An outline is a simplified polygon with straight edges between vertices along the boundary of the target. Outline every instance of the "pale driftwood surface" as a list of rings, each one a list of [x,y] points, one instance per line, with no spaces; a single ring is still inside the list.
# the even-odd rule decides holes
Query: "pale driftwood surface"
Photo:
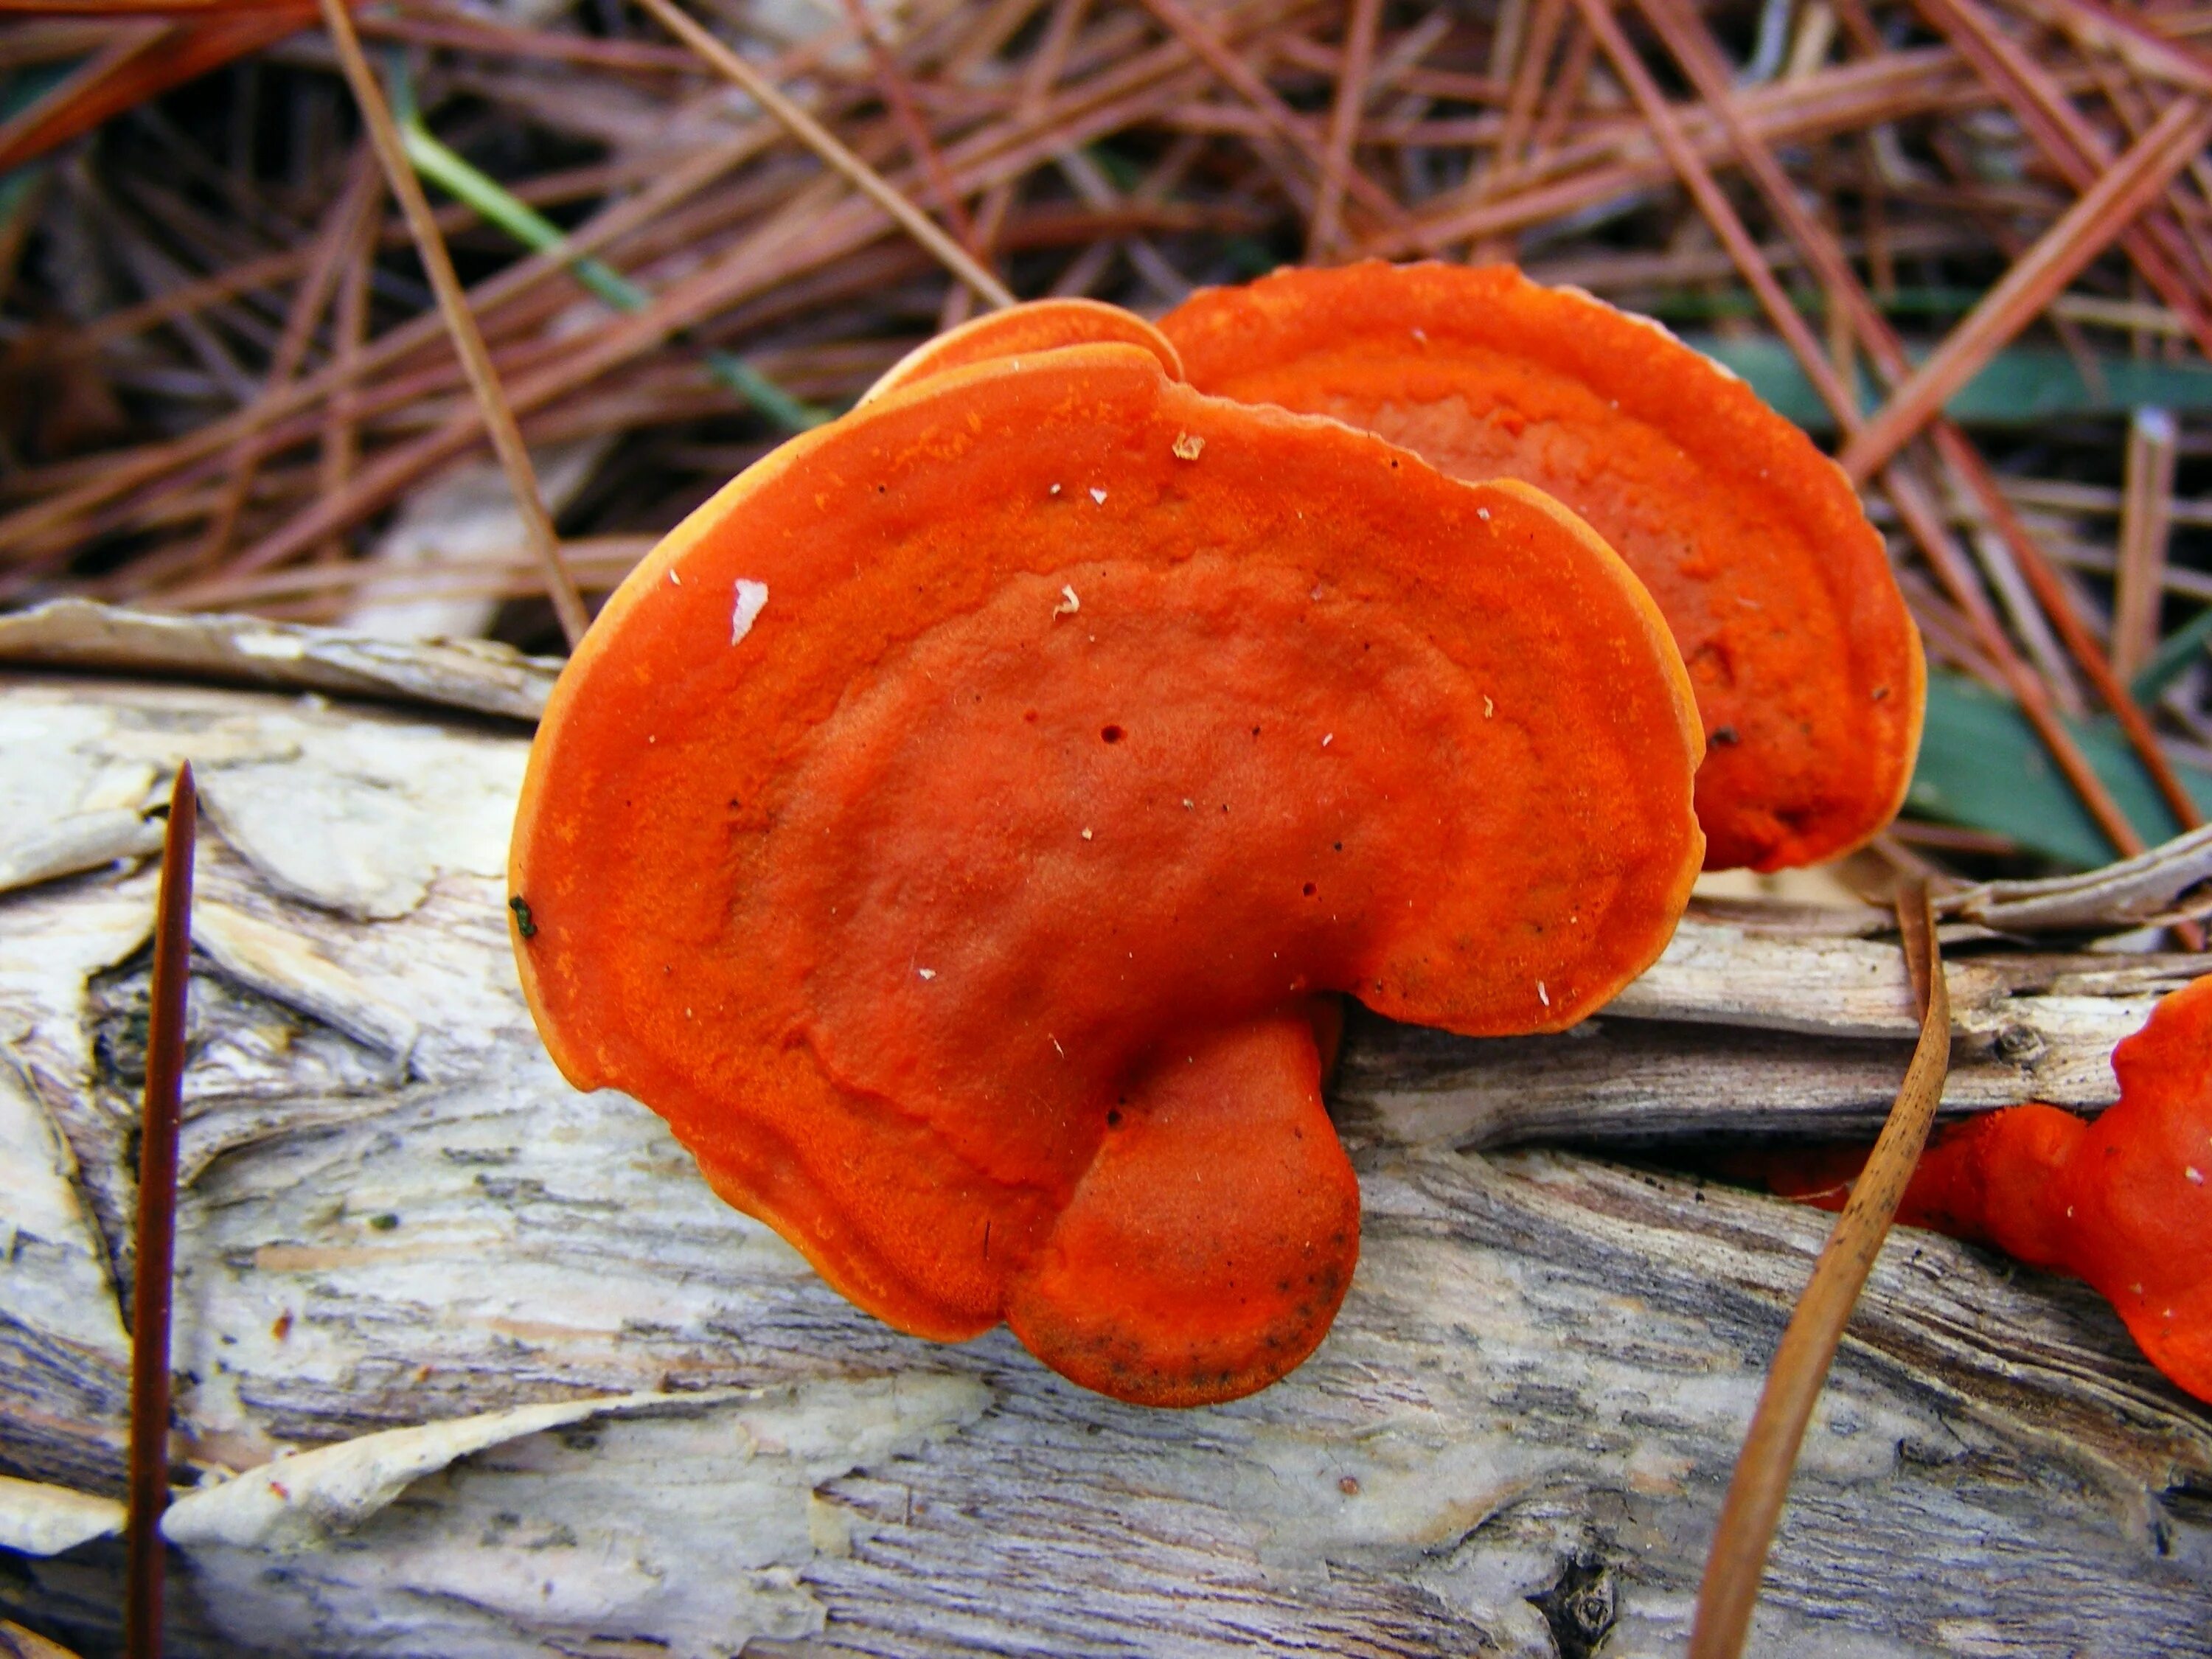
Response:
[[[407,642],[377,635],[280,623],[248,616],[160,614],[69,598],[0,617],[0,661],[161,674],[167,678],[277,687],[430,704],[532,721],[541,712],[561,665],[558,659],[524,656],[504,646],[473,638]]]
[[[1340,1103],[1367,1206],[1360,1270],[1334,1333],[1298,1374],[1246,1402],[1182,1414],[1139,1411],[1080,1393],[1037,1368],[1003,1332],[951,1349],[902,1338],[844,1305],[772,1234],[714,1201],[654,1116],[616,1095],[576,1096],[546,1063],[514,988],[499,877],[523,730],[245,693],[21,676],[0,683],[0,855],[96,812],[135,815],[189,754],[207,800],[179,1261],[179,1474],[204,1483],[173,1510],[180,1651],[308,1654],[1144,1653],[1634,1655],[1679,1651],[1712,1518],[1766,1358],[1827,1218],[1741,1192],[1565,1152],[1462,1150],[1533,1133],[1647,1137],[1724,1124],[1872,1121],[1893,1091],[1906,1046],[1902,965],[1865,921],[1709,912],[1617,1010],[1562,1037],[1476,1044],[1363,1023],[1349,1045]],[[2095,1297],[1917,1233],[1887,1249],[1808,1441],[1753,1650],[1813,1655],[2212,1654],[2212,1416],[2149,1372]],[[92,1648],[111,1640],[123,1423],[129,1135],[142,1052],[151,872],[129,861],[0,894],[0,1610]],[[1961,1063],[1953,1103],[2110,1098],[2109,1047],[2194,960],[2027,955],[1965,935],[1954,946]]]

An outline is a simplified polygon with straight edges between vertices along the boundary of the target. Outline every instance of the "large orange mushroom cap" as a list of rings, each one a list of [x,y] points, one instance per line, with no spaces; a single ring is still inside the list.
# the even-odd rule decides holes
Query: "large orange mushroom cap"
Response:
[[[957,1340],[1006,1320],[1048,1364],[1122,1399],[1182,1405],[1234,1397],[1282,1376],[1325,1334],[1357,1261],[1358,1188],[1322,1105],[1313,999],[1345,990],[1388,1015],[1480,1034],[1564,1027],[1603,1001],[1664,948],[1699,864],[1691,785],[1701,741],[1686,678],[1648,595],[1586,526],[1530,489],[1458,484],[1368,433],[1195,393],[1140,348],[1106,343],[955,370],[886,396],[757,465],[674,532],[613,596],[559,682],[530,760],[510,862],[523,983],[554,1059],[578,1087],[620,1086],[666,1116],[720,1194],[781,1230],[849,1297],[908,1332]]]
[[[1710,868],[1801,866],[1848,852],[1881,829],[1900,805],[1917,746],[1925,684],[1922,651],[1882,548],[1847,480],[1808,441],[1737,379],[1651,324],[1571,289],[1541,288],[1510,268],[1365,263],[1330,269],[1286,270],[1242,288],[1203,290],[1160,320],[1194,386],[1214,394],[1334,416],[1379,433],[1462,479],[1518,477],[1552,494],[1589,521],[1644,580],[1668,621],[1692,675],[1710,743],[1697,794]]]

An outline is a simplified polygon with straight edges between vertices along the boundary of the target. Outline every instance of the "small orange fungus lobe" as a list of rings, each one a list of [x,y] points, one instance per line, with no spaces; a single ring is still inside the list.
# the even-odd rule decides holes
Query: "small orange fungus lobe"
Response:
[[[2148,1358],[2183,1390],[2212,1403],[2212,975],[2166,997],[2142,1030],[2117,1044],[2112,1059],[2121,1098],[2093,1122],[2039,1102],[1972,1117],[1947,1128],[1924,1152],[1899,1209],[1898,1221],[1993,1245],[2029,1265],[2082,1278],[2111,1301]],[[1838,1208],[1864,1157],[1863,1148],[1776,1168],[1767,1179],[1775,1190]]]
[[[1686,676],[1648,594],[1585,525],[1525,486],[1458,483],[1365,432],[1194,392],[1143,348],[1107,343],[960,368],[891,392],[762,461],[679,526],[615,594],[560,680],[532,755],[510,864],[536,930],[516,945],[526,989],[555,1060],[579,1087],[620,1086],[666,1116],[719,1194],[782,1231],[852,1300],[909,1333],[955,1340],[1006,1321],[1039,1358],[1078,1382],[1135,1402],[1186,1406],[1237,1397],[1285,1375],[1325,1335],[1358,1259],[1358,1188],[1319,1093],[1341,991],[1392,1017],[1485,1034],[1565,1027],[1606,1000],[1664,948],[1703,854],[1691,793],[1702,738]],[[1176,458],[1177,436],[1204,439],[1205,465]],[[734,643],[732,610],[759,596]]]
[[[1060,298],[1026,301],[970,319],[930,339],[896,362],[860,398],[862,404],[933,376],[972,365],[1082,344],[1124,343],[1152,353],[1171,380],[1183,379],[1180,358],[1173,344],[1157,327],[1121,307],[1087,298]]]
[[[1331,416],[1376,432],[1462,479],[1519,478],[1547,491],[1585,519],[1637,572],[1667,617],[1692,678],[1711,746],[1697,786],[1709,867],[1776,868],[1818,862],[1859,846],[1890,820],[1903,799],[1918,741],[1925,684],[1920,646],[1877,536],[1845,478],[1796,428],[1766,407],[1744,383],[1653,325],[1574,290],[1534,285],[1512,268],[1367,263],[1329,269],[1286,270],[1242,288],[1202,290],[1160,320],[1195,387],[1221,396]]]

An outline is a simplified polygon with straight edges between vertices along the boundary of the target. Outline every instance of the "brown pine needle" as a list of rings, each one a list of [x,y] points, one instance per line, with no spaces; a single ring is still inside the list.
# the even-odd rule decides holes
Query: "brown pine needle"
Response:
[[[161,1645],[165,1557],[159,1526],[169,1497],[170,1394],[169,1361],[181,1083],[185,1053],[197,796],[191,768],[181,765],[172,790],[158,894],[139,1164],[134,1274],[131,1401],[126,1553],[125,1634],[129,1659],[159,1659]]]
[[[915,102],[914,93],[898,62],[876,31],[862,0],[843,0],[847,21],[868,54],[879,93],[907,144],[912,159],[920,166],[947,224],[961,245],[973,253],[978,249],[972,220],[946,168],[941,154]]]
[[[1484,199],[1504,194],[1516,185],[1525,164],[1546,86],[1545,81],[1563,26],[1571,20],[1565,0],[1537,0],[1508,90],[1503,125],[1480,190]],[[1501,239],[1481,242],[1470,252],[1470,263],[1512,258],[1511,245]],[[1584,31],[1577,38],[1587,42],[1590,38]]]
[[[2087,191],[2112,164],[2115,155],[2105,136],[2073,106],[2049,73],[1999,28],[1974,0],[1923,0],[1929,19],[1953,40],[1999,94],[2044,155],[2077,191]],[[2136,266],[2190,328],[2201,349],[2212,353],[2212,309],[2185,273],[2178,226],[2148,218],[2127,228],[2120,240]]]
[[[76,112],[89,96],[97,97],[101,88],[138,60],[148,57],[169,37],[170,30],[158,20],[148,19],[114,32],[100,49],[75,66],[66,77],[0,125],[0,163],[15,164],[8,158],[27,159],[50,147],[48,135],[52,131],[71,132],[77,130]]]
[[[1759,1587],[1802,1437],[1850,1314],[1888,1230],[1923,1146],[1942,1091],[1951,1048],[1950,1009],[1928,886],[1916,880],[1899,890],[1896,905],[1907,965],[1922,1015],[1921,1035],[1886,1125],[1819,1257],[1778,1346],[1723,1504],[1701,1589],[1688,1653],[1691,1659],[1733,1659],[1742,1651]]]
[[[1062,73],[1075,33],[1084,19],[1089,0],[1054,0],[1041,39],[1024,65],[1014,111],[1017,119],[1034,118]],[[1017,194],[1014,180],[1001,180],[985,192],[975,216],[975,248],[981,258],[988,261],[997,244]],[[950,291],[939,319],[940,330],[956,325],[969,317],[972,296],[964,288]]]
[[[429,276],[450,336],[465,368],[486,428],[506,475],[559,623],[572,651],[580,641],[590,621],[576,586],[562,562],[556,534],[545,507],[516,417],[504,393],[424,192],[406,155],[400,136],[365,56],[343,0],[319,0],[343,73],[366,123],[392,192],[403,207],[422,266]]]
[[[981,298],[997,308],[1015,303],[1013,294],[915,205],[806,112],[787,98],[763,76],[669,0],[638,0],[641,5],[721,74],[734,82],[818,156],[876,204]]]
[[[2155,125],[2052,227],[1892,395],[1889,400],[1844,447],[1838,459],[1849,476],[1862,482],[1893,456],[1990,358],[2039,313],[2068,283],[2119,234],[2201,148],[2212,131],[2212,109],[2191,98],[2171,106]]]
[[[351,225],[351,240],[341,256],[343,275],[332,309],[330,367],[337,383],[323,412],[319,487],[325,496],[341,493],[353,477],[360,450],[359,376],[367,343],[369,313],[370,264],[374,257],[377,214],[365,210]],[[320,551],[327,561],[343,556],[343,539],[333,537]]]
[[[2179,436],[2176,422],[2167,410],[2141,407],[2131,420],[2126,449],[2124,500],[2119,526],[2112,658],[2116,673],[2132,679],[2149,662],[2158,646]]]
[[[1209,21],[1195,14],[1181,0],[1141,0],[1147,9],[1249,104],[1270,130],[1301,152],[1324,179],[1334,179],[1340,189],[1377,215],[1385,224],[1433,253],[1437,246],[1400,204],[1370,177],[1346,164],[1340,166],[1309,125],[1216,32]]]
[[[1352,170],[1352,149],[1358,124],[1369,93],[1375,38],[1382,11],[1381,0],[1352,0],[1351,17],[1347,22],[1343,61],[1326,141],[1328,161],[1310,228],[1307,256],[1310,261],[1325,258],[1334,250],[1340,239],[1344,179]]]
[[[334,290],[353,274],[346,269],[348,256],[356,252],[356,222],[373,222],[376,202],[373,167],[359,167],[326,216],[325,224],[315,240],[313,257],[296,291],[266,378],[267,392],[247,409],[249,418],[269,407],[269,393],[280,392],[296,378],[313,331]],[[229,550],[242,511],[249,500],[264,454],[261,441],[267,417],[264,415],[233,449],[227,479],[196,563],[217,563]]]

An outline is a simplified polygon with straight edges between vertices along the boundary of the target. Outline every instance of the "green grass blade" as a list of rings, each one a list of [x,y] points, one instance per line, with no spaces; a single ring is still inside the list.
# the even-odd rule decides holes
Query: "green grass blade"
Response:
[[[629,314],[643,310],[650,301],[645,291],[596,258],[574,254],[560,228],[448,148],[417,123],[408,122],[400,126],[403,143],[411,164],[422,177],[477,212],[485,220],[533,251],[559,259],[582,285],[610,305]]]
[[[1947,414],[1964,424],[2023,425],[2074,416],[2118,416],[2142,405],[2160,405],[2184,412],[2212,410],[2212,366],[2166,363],[2100,355],[2095,359],[2104,386],[2089,386],[2069,355],[2055,348],[2015,347],[2000,353],[1947,404]],[[1741,376],[1773,408],[1809,431],[1826,434],[1835,429],[1832,416],[1784,343],[1762,337],[1738,339],[1698,334],[1685,337],[1687,343]],[[1871,386],[1862,375],[1859,397],[1867,410],[1875,406]]]
[[[1930,669],[1923,741],[1905,806],[1912,813],[2003,835],[2026,848],[2074,868],[2091,868],[2117,856],[2014,702],[1955,673]],[[2107,720],[2065,722],[2123,811],[2153,845],[2179,834],[2179,826],[2118,728]],[[2177,763],[2185,788],[2212,814],[2212,772]]]
[[[398,95],[406,82],[395,79],[394,108],[407,111],[399,128],[407,155],[418,174],[532,251],[560,260],[582,286],[615,309],[631,315],[644,310],[651,301],[646,291],[597,258],[574,254],[561,228],[439,141],[422,124],[410,102]],[[832,413],[799,399],[741,359],[720,350],[705,353],[705,365],[714,381],[744,399],[764,417],[787,432],[796,433],[818,427],[834,417]]]
[[[2130,690],[2136,702],[2147,707],[2156,701],[2197,660],[2212,641],[2212,607],[2209,607],[2161,641],[2154,654],[2132,681]]]

